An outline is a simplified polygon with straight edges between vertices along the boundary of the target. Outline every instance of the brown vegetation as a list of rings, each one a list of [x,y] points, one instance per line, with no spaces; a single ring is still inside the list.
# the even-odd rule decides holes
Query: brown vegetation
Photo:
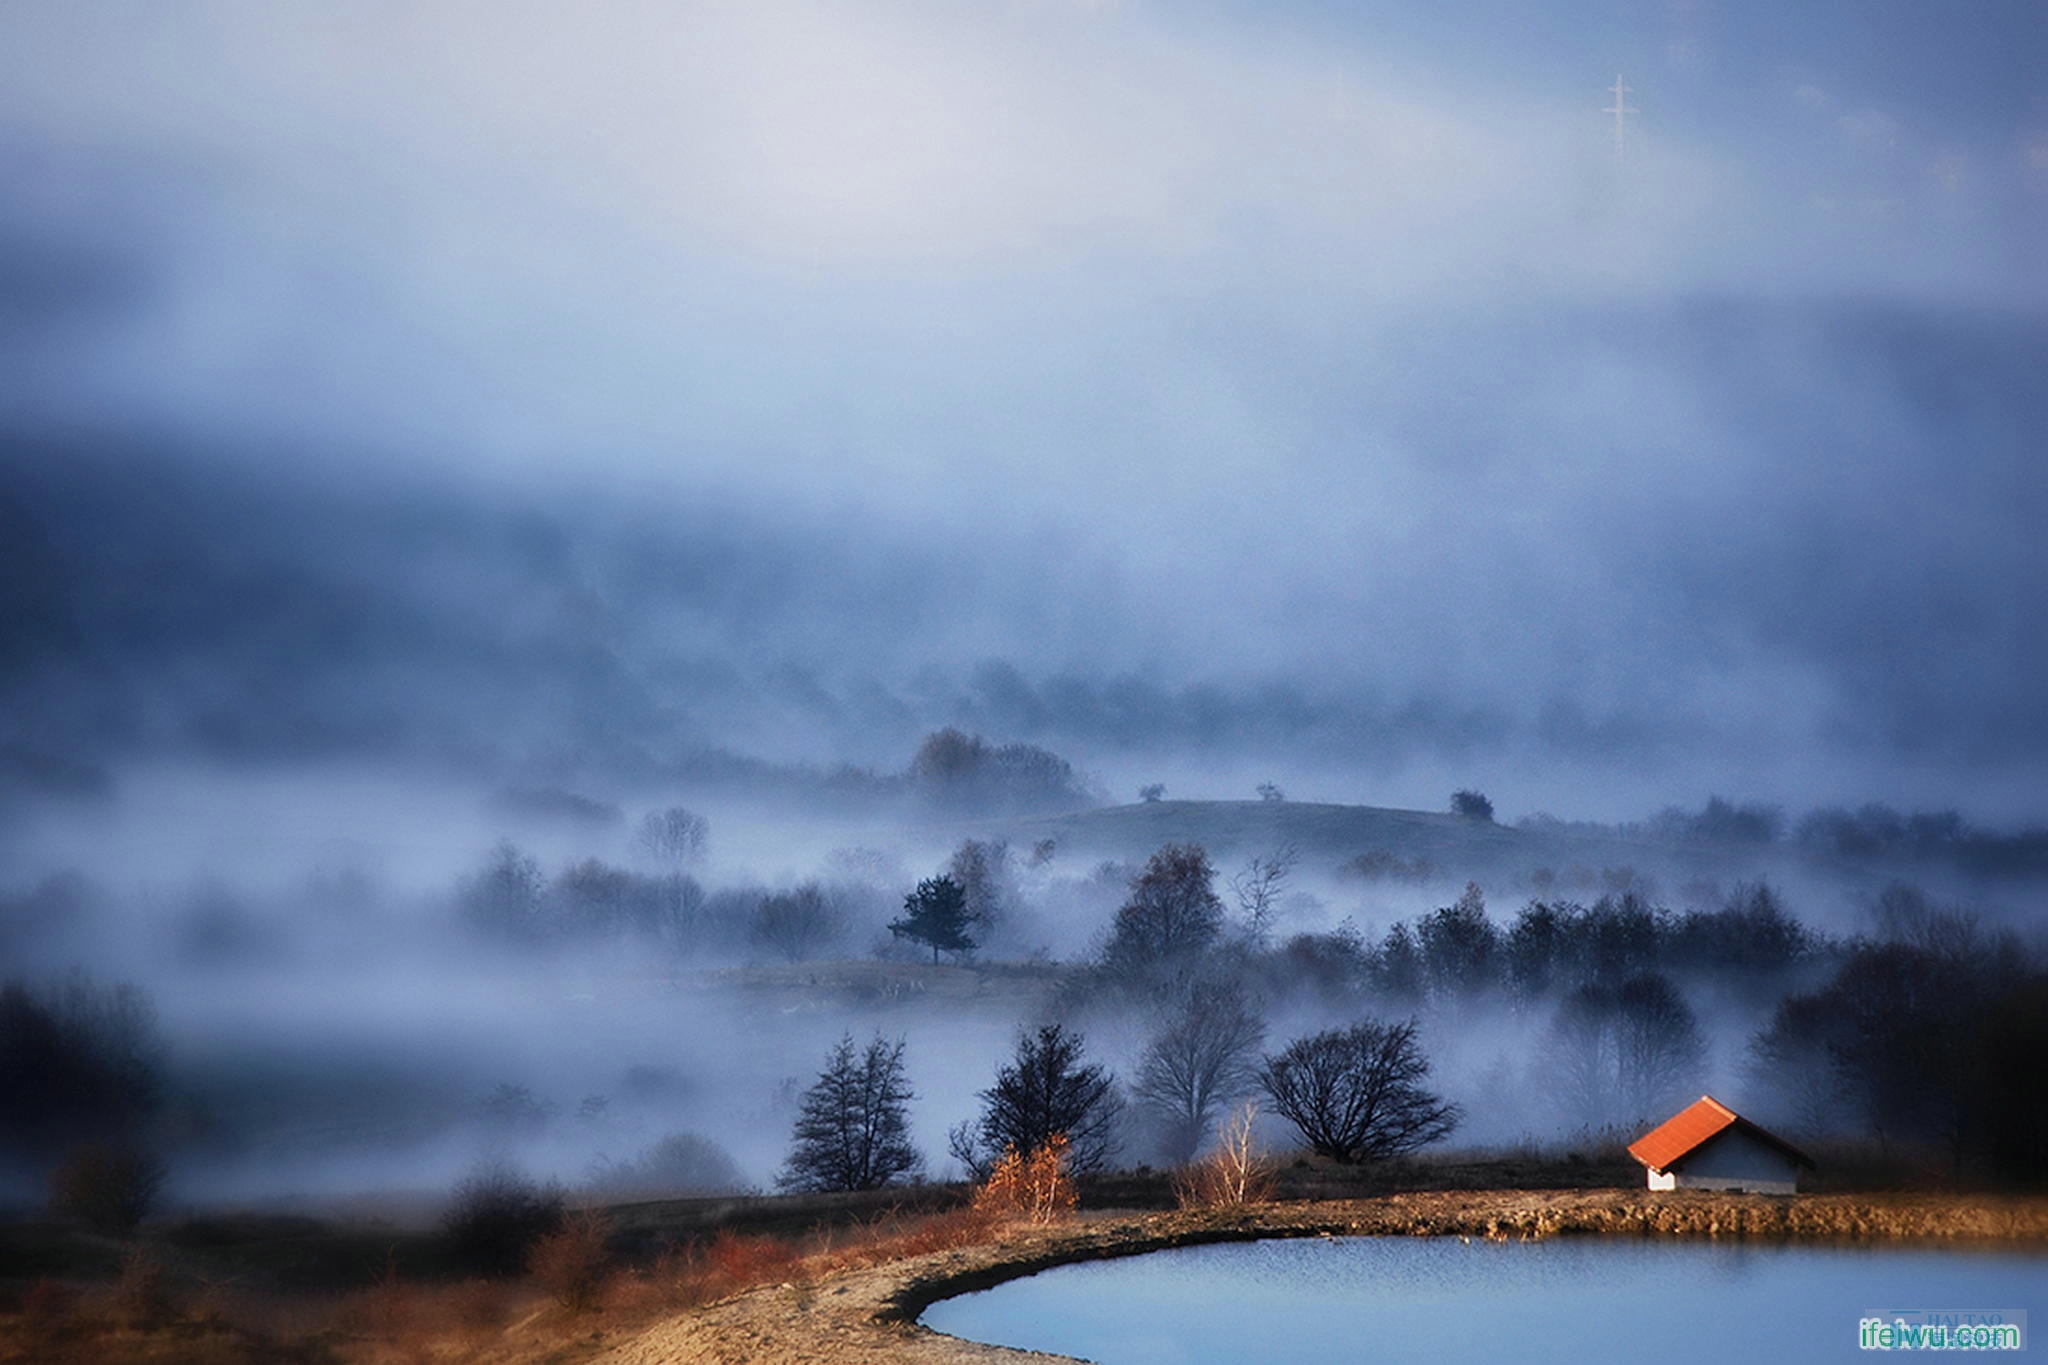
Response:
[[[1521,1168],[1560,1182],[1607,1165],[1434,1159],[1389,1164],[1370,1179],[1409,1189],[1383,1197],[1258,1204],[1256,1151],[1226,1141],[1217,1180],[1180,1212],[1073,1213],[1073,1184],[1055,1163],[1016,1162],[1008,1179],[963,1205],[963,1191],[930,1187],[857,1196],[678,1202],[612,1209],[605,1220],[574,1213],[536,1245],[524,1279],[462,1279],[430,1236],[393,1237],[348,1288],[291,1289],[251,1268],[225,1275],[218,1227],[152,1232],[120,1264],[15,1282],[0,1301],[0,1362],[186,1361],[242,1365],[406,1365],[424,1361],[511,1365],[542,1361],[715,1359],[884,1361],[992,1359],[987,1351],[909,1325],[929,1301],[1063,1262],[1211,1241],[1273,1236],[1380,1233],[1536,1237],[1576,1233],[1776,1238],[2048,1240],[2048,1204],[1917,1193],[1776,1198],[1649,1194],[1638,1189],[1517,1191],[1443,1189]],[[1276,1189],[1360,1189],[1367,1175],[1358,1169],[1309,1162],[1270,1171]],[[1162,1206],[1173,1197],[1171,1177],[1126,1175],[1082,1189],[1087,1204],[1126,1189]],[[272,1240],[257,1260],[281,1266],[292,1254]]]

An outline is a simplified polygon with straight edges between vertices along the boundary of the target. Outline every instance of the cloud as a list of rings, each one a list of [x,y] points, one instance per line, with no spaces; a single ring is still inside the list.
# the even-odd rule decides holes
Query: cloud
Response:
[[[2008,131],[1920,146],[1925,110],[1853,70],[1812,68],[1791,93],[1815,119],[1735,117],[1748,93],[1695,70],[1637,92],[1654,127],[1617,167],[1583,56],[1549,43],[1515,72],[1427,57],[1425,37],[1221,11],[1200,19],[1142,7],[788,4],[492,8],[77,5],[35,16],[0,60],[0,151],[29,190],[0,207],[0,342],[35,380],[8,398],[10,482],[107,441],[197,480],[160,527],[140,509],[50,512],[108,597],[161,532],[191,578],[137,668],[130,731],[199,734],[220,748],[402,743],[440,727],[511,746],[717,743],[777,757],[889,758],[918,727],[961,718],[1077,743],[1357,754],[1531,746],[1557,755],[1755,753],[2031,752],[2037,710],[2006,681],[2028,650],[2007,587],[2034,581],[2025,549],[2039,286],[2012,266],[2039,236]],[[304,489],[255,495],[279,463],[319,469]],[[279,705],[236,712],[254,686]]]

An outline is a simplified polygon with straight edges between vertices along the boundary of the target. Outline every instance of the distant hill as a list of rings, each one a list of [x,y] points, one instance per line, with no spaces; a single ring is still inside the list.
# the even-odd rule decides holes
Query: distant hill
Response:
[[[1497,886],[1525,886],[1540,869],[1551,871],[1559,895],[1586,896],[1607,888],[1602,872],[1632,868],[1671,890],[1691,880],[1729,882],[1760,876],[1779,878],[1791,870],[1792,852],[1783,845],[1678,843],[1558,829],[1522,829],[1444,813],[1381,807],[1285,801],[1220,801],[1164,800],[1044,816],[1001,819],[956,827],[960,837],[1004,838],[1022,852],[1041,840],[1054,839],[1061,860],[1110,858],[1136,862],[1167,842],[1201,842],[1221,871],[1292,844],[1300,853],[1302,871],[1328,875],[1362,857],[1380,856],[1395,881],[1426,863],[1429,882],[1458,882],[1468,878]]]

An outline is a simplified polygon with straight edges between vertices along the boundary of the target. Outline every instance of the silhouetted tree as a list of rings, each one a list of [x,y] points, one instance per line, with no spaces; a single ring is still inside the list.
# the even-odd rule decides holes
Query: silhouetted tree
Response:
[[[905,918],[890,922],[889,929],[893,936],[904,937],[929,945],[936,963],[940,951],[966,951],[978,946],[966,931],[970,918],[963,889],[949,877],[923,880],[904,900]]]
[[[1461,1117],[1458,1108],[1422,1087],[1430,1067],[1416,1040],[1417,1024],[1412,1020],[1398,1025],[1369,1021],[1300,1038],[1282,1052],[1265,1060],[1259,1078],[1276,1111],[1293,1123],[1315,1153],[1349,1165],[1413,1151],[1450,1135]]]
[[[530,939],[541,933],[543,882],[538,863],[509,840],[501,840],[493,849],[484,870],[463,885],[460,902],[466,919],[479,930],[502,938]]]
[[[1166,1153],[1177,1163],[1191,1159],[1224,1106],[1256,1088],[1258,1051],[1264,1039],[1264,1024],[1248,1007],[1242,988],[1231,982],[1199,982],[1167,1014],[1143,1054],[1131,1089],[1134,1102],[1160,1120]]]
[[[525,1269],[528,1252],[537,1241],[562,1226],[565,1204],[559,1188],[541,1186],[518,1169],[500,1160],[485,1160],[456,1186],[442,1220],[444,1232],[459,1263],[475,1273],[496,1276],[516,1275]]]
[[[1153,854],[1115,918],[1102,965],[1124,983],[1156,987],[1185,975],[1217,939],[1222,923],[1222,906],[1212,887],[1213,872],[1205,850],[1198,844],[1168,844]]]
[[[1469,883],[1455,905],[1438,909],[1420,920],[1418,931],[1422,964],[1431,992],[1440,996],[1474,995],[1491,987],[1498,978],[1499,938],[1486,913],[1483,894],[1476,883]]]
[[[992,746],[979,737],[950,727],[927,736],[911,762],[909,777],[918,790],[947,804],[1006,810],[1065,809],[1089,802],[1087,785],[1064,759],[1037,746],[1020,743]]]
[[[53,1213],[75,1217],[98,1231],[121,1235],[133,1230],[153,1206],[168,1173],[164,1162],[154,1155],[127,1143],[88,1141],[72,1149],[50,1177],[50,1203]]]
[[[817,883],[806,883],[792,890],[763,896],[758,903],[750,927],[750,938],[758,945],[769,948],[790,962],[801,961],[814,956],[837,938],[843,927],[833,906]]]
[[[1755,992],[1771,988],[1780,973],[1801,961],[1815,946],[1809,932],[1785,910],[1782,900],[1768,884],[1760,882],[1738,887],[1718,912],[1690,912],[1673,926],[1665,956],[1675,968],[1722,971]]]
[[[1264,949],[1278,915],[1279,898],[1299,857],[1299,850],[1290,843],[1268,855],[1255,857],[1238,873],[1231,878],[1230,887],[1240,912],[1245,940],[1256,949]]]
[[[1558,909],[1545,902],[1531,901],[1519,914],[1507,937],[1505,952],[1508,981],[1516,996],[1526,1002],[1547,995],[1551,987],[1554,962],[1559,950],[1562,917]]]
[[[0,1155],[42,1163],[76,1142],[123,1143],[132,1142],[161,1103],[165,1052],[152,1002],[139,988],[123,982],[102,986],[81,971],[74,971],[58,988],[38,992],[19,980],[0,985]]]
[[[1687,1093],[1697,1093],[1706,1048],[1693,1013],[1667,977],[1643,973],[1614,986],[1592,983],[1578,988],[1562,1002],[1553,1018],[1540,1066],[1549,1090],[1567,1122],[1592,1126],[1636,1123],[1661,1116]]]
[[[1284,790],[1276,784],[1271,782],[1259,783],[1255,791],[1262,802],[1281,802],[1285,800]]]
[[[1495,816],[1493,804],[1485,795],[1475,790],[1462,789],[1455,792],[1451,799],[1451,812],[1469,820],[1485,823],[1493,823]]]
[[[644,815],[637,834],[640,847],[657,862],[679,867],[695,862],[703,857],[708,843],[708,821],[702,816],[683,807],[677,806]]]
[[[1391,998],[1402,1001],[1415,1001],[1422,998],[1424,979],[1421,956],[1405,923],[1396,922],[1387,932],[1375,955],[1375,971],[1381,991]]]
[[[1084,1038],[1053,1023],[1019,1035],[1013,1060],[999,1069],[994,1086],[979,1093],[983,1111],[976,1121],[956,1127],[949,1136],[951,1152],[979,1178],[1006,1149],[1027,1159],[1055,1134],[1064,1134],[1071,1144],[1067,1153],[1068,1169],[1078,1175],[1101,1168],[1115,1153],[1122,1102],[1112,1077],[1103,1067],[1083,1064]]]
[[[908,1138],[907,1104],[914,1096],[905,1077],[902,1039],[890,1044],[877,1035],[858,1056],[850,1032],[835,1047],[823,1072],[803,1097],[793,1133],[792,1149],[776,1182],[781,1189],[812,1192],[877,1189],[917,1170],[922,1160]]]
[[[1151,783],[1140,787],[1138,793],[1141,803],[1154,803],[1162,801],[1165,795],[1166,789],[1165,785],[1160,783]]]

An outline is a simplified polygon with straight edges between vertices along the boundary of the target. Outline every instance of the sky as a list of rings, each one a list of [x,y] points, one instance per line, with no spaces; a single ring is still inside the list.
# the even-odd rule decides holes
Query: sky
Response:
[[[1713,793],[1794,804],[1875,799],[2021,821],[2043,810],[2048,391],[2048,22],[2036,5],[1659,0],[1537,5],[1011,3],[155,4],[0,5],[0,689],[10,770],[183,761],[282,766],[349,761],[641,775],[709,750],[772,763],[902,765],[921,734],[946,723],[1057,749],[1125,800],[1141,780],[1222,796],[1274,779],[1300,797],[1438,806],[1452,786],[1481,785],[1502,809],[1614,818]],[[1617,156],[1610,89],[1620,76],[1631,108]]]

